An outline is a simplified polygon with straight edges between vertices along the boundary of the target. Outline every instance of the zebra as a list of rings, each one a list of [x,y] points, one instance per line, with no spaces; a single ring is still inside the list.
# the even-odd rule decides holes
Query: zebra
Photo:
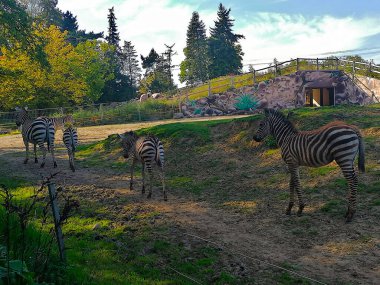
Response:
[[[124,134],[118,134],[121,139],[121,143],[123,150],[123,156],[127,159],[131,153],[132,158],[132,162],[130,172],[131,177],[130,184],[130,190],[133,190],[133,172],[135,163],[138,161],[142,163],[142,176],[143,180],[142,193],[143,195],[145,192],[145,170],[147,170],[149,174],[149,193],[147,198],[151,198],[152,192],[152,184],[153,176],[152,167],[154,163],[158,165],[162,182],[163,192],[164,196],[164,200],[167,201],[167,196],[165,188],[164,158],[164,151],[163,146],[160,140],[156,136],[151,135],[139,137],[135,132],[131,131]]]
[[[21,131],[24,143],[26,150],[26,157],[24,161],[24,165],[28,162],[29,156],[29,143],[33,143],[34,145],[35,163],[38,163],[37,155],[36,150],[36,145],[38,144],[43,153],[43,161],[41,165],[41,169],[45,164],[46,152],[45,141],[47,144],[47,150],[51,152],[54,164],[54,168],[58,167],[57,166],[54,153],[54,148],[55,130],[53,124],[46,118],[40,117],[33,119],[28,115],[27,107],[23,108],[16,108],[16,124],[19,128],[21,125]]]
[[[358,183],[358,179],[354,169],[354,161],[357,153],[359,153],[358,164],[359,171],[364,172],[365,168],[364,146],[362,137],[359,130],[355,127],[339,121],[333,122],[322,127],[316,130],[308,131],[298,131],[293,125],[283,114],[276,110],[272,109],[264,109],[265,118],[261,121],[258,129],[253,139],[259,142],[263,140],[269,134],[273,135],[281,149],[283,159],[287,165],[290,172],[290,182],[289,186],[290,196],[290,201],[286,211],[287,216],[291,214],[291,210],[294,204],[294,191],[295,189],[298,197],[299,207],[297,215],[300,216],[305,206],[300,188],[299,171],[299,166],[317,167],[326,165],[335,160],[341,169],[345,178],[349,184],[348,207],[345,217],[347,222],[351,221],[356,210],[356,195]]]
[[[74,172],[75,172],[74,161],[76,148],[78,144],[78,136],[77,131],[76,129],[72,127],[67,127],[63,132],[63,140],[64,144],[66,147],[68,152],[70,169]]]
[[[55,117],[47,117],[47,118],[54,126],[55,130],[62,129],[63,132],[66,123],[71,123],[71,125],[74,121],[73,116],[71,115],[65,115],[67,116]]]

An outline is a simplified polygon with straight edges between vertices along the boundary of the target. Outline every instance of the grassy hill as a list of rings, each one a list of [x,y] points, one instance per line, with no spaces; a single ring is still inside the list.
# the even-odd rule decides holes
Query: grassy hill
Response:
[[[65,188],[69,194],[81,200],[81,210],[64,226],[70,264],[62,278],[67,283],[112,284],[195,284],[175,271],[181,272],[204,284],[314,284],[307,279],[267,266],[254,263],[234,254],[234,249],[248,245],[254,249],[254,255],[260,259],[267,260],[297,273],[302,273],[327,283],[341,284],[354,283],[371,277],[370,268],[377,265],[377,260],[368,257],[368,252],[378,252],[380,207],[379,191],[380,187],[380,104],[368,106],[344,106],[317,108],[304,108],[295,110],[291,119],[298,128],[304,130],[313,129],[333,120],[342,120],[358,126],[363,133],[366,149],[366,174],[359,175],[359,189],[357,214],[352,224],[346,225],[343,218],[346,208],[346,183],[337,165],[333,163],[325,167],[301,169],[301,185],[308,205],[303,217],[285,216],[284,211],[288,201],[288,184],[289,176],[282,161],[279,149],[273,147],[273,140],[268,139],[263,143],[252,142],[252,135],[262,115],[257,115],[241,119],[168,124],[139,130],[140,134],[154,133],[163,141],[166,153],[166,173],[168,188],[168,202],[161,207],[162,193],[159,189],[160,182],[155,182],[152,202],[139,195],[141,172],[138,168],[136,191],[127,192],[130,162],[121,157],[119,141],[115,134],[100,142],[79,146],[77,155],[78,169],[88,169],[94,175],[88,184],[84,176]],[[177,202],[179,207],[187,201],[194,217],[205,215],[215,215],[215,222],[226,219],[234,222],[216,230],[211,218],[205,222],[203,232],[191,223],[192,219],[178,223],[166,208]],[[233,233],[231,240],[223,240],[227,249],[190,239],[184,233],[200,232],[204,235],[210,234],[220,241]],[[346,273],[351,263],[361,272],[358,278]],[[325,266],[332,260],[338,264],[344,261],[348,264],[342,267]],[[119,185],[118,192],[113,190],[112,185]],[[19,192],[23,185],[13,186]],[[320,261],[316,257],[320,250],[322,256]],[[330,276],[326,273],[331,267],[333,271]],[[94,224],[99,228],[94,232]]]

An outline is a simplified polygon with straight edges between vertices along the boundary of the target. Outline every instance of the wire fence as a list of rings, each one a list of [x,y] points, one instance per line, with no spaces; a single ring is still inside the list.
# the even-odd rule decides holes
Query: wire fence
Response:
[[[285,75],[304,70],[341,70],[352,77],[353,82],[371,96],[377,99],[372,90],[364,83],[357,78],[358,74],[380,79],[380,66],[372,63],[357,62],[338,58],[298,58],[271,64],[267,67],[256,69],[252,68],[250,72],[238,75],[225,76],[217,79],[210,80],[203,84],[197,86],[181,88],[170,98],[171,104],[162,103],[158,100],[152,99],[149,103],[136,101],[105,103],[66,107],[38,109],[30,110],[30,115],[35,118],[40,116],[55,117],[69,114],[73,115],[77,126],[88,126],[123,123],[146,121],[153,121],[173,118],[174,114],[181,111],[181,105],[184,101],[196,99],[246,86],[251,86],[263,81],[269,80],[281,75]],[[16,112],[0,112],[0,134],[16,128],[15,121],[15,116]]]

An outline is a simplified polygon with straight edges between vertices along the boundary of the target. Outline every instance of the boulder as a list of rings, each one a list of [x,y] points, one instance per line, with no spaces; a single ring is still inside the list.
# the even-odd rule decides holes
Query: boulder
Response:
[[[184,114],[182,113],[174,113],[173,118],[176,119],[184,118]]]
[[[142,94],[140,97],[139,101],[142,102],[147,100],[148,98],[148,94]]]
[[[154,99],[160,98],[161,94],[159,93],[154,93],[150,96]]]

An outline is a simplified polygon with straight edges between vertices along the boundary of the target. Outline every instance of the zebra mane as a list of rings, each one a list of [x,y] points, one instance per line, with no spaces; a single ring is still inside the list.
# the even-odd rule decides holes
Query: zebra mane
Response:
[[[265,115],[268,116],[270,115],[277,118],[287,126],[291,128],[294,132],[299,132],[293,124],[284,114],[277,110],[273,109],[265,109]]]

